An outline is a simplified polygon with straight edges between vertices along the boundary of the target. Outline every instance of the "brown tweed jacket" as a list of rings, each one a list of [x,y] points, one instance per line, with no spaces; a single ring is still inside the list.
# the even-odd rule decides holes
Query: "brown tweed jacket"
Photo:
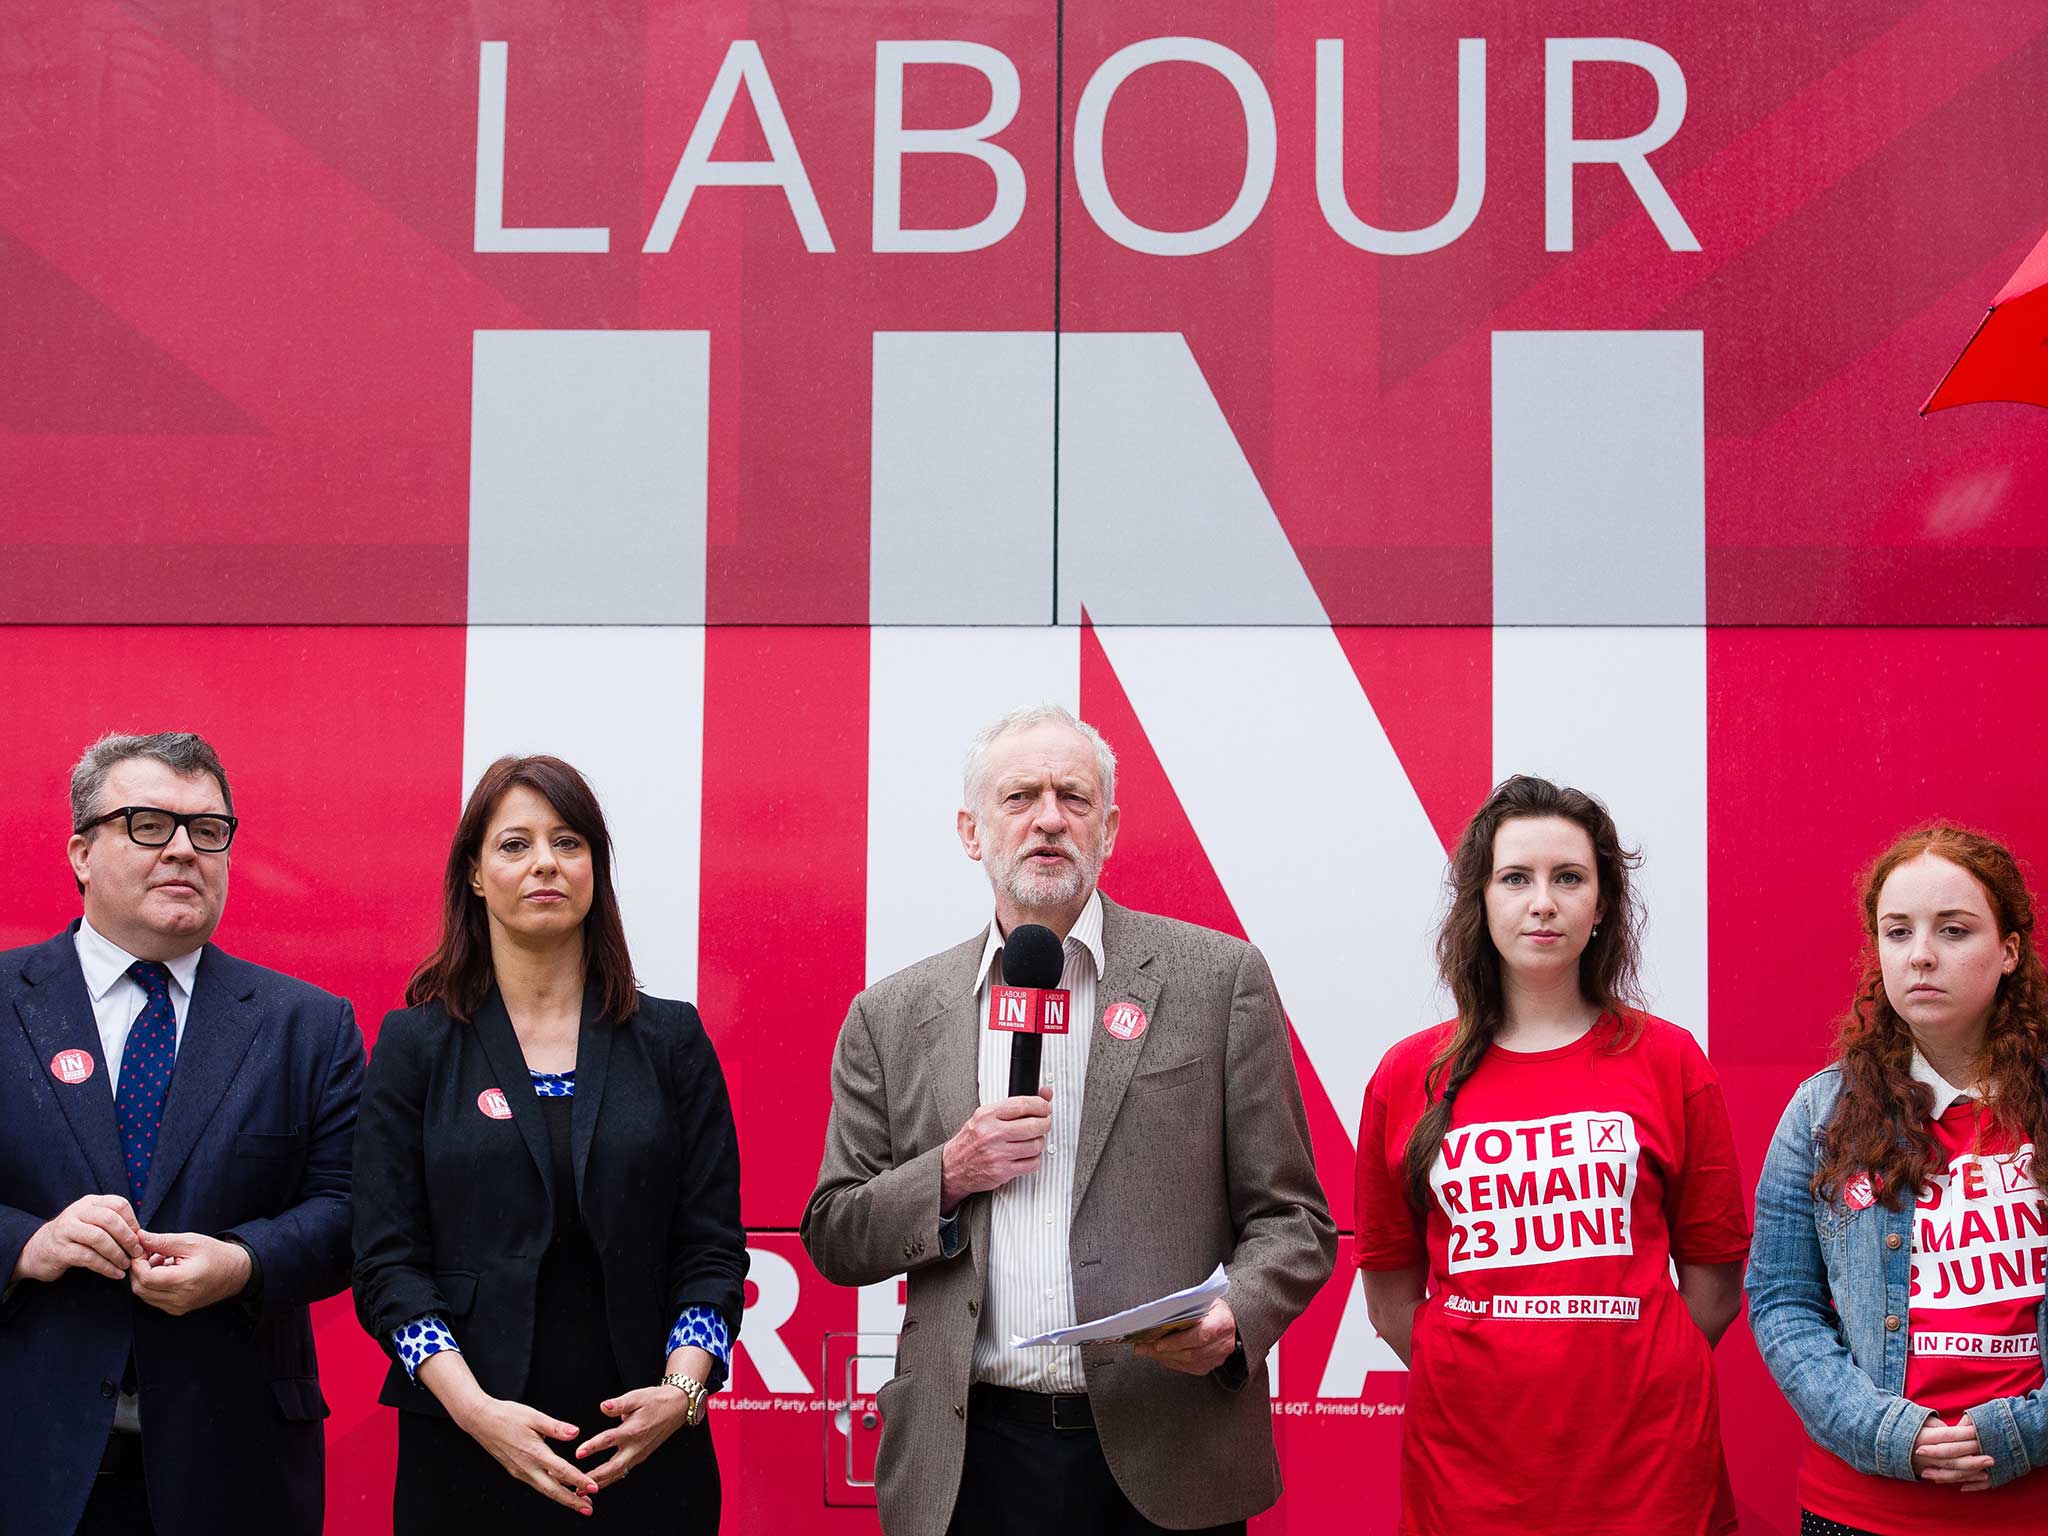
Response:
[[[1103,1450],[1123,1493],[1154,1524],[1182,1529],[1245,1519],[1275,1502],[1281,1485],[1272,1439],[1265,1354],[1332,1272],[1336,1234],[1318,1178],[1283,1017],[1269,968],[1255,947],[1208,929],[1123,908],[1105,899],[1099,1010],[1128,999],[1144,1008],[1151,1025],[1135,1042],[1099,1033],[1092,1043],[1079,1136],[1069,1247],[1077,1318],[1098,1317],[1200,1280],[1222,1261],[1250,1373],[1238,1388],[1138,1360],[1127,1345],[1085,1345],[1082,1360]],[[940,1148],[979,1103],[974,979],[987,931],[873,985],[854,1000],[835,1049],[832,1109],[817,1186],[802,1219],[802,1240],[821,1273],[838,1284],[861,1285],[908,1272],[907,1304],[893,1377],[878,1394],[885,1422],[877,1472],[881,1522],[890,1536],[941,1536],[951,1515],[963,1464],[966,1405],[990,1231],[988,1196],[972,1196],[960,1207],[965,1246],[950,1260],[939,1253]]]

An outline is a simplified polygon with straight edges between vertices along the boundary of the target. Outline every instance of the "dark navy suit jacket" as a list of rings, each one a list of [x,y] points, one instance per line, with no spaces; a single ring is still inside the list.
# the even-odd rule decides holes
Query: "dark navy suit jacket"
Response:
[[[324,1509],[323,1417],[308,1304],[344,1289],[349,1273],[351,1150],[364,1064],[364,1043],[349,1003],[308,984],[207,947],[202,952],[139,1218],[147,1230],[237,1237],[255,1255],[261,1285],[256,1295],[175,1318],[133,1299],[126,1283],[74,1268],[52,1283],[18,1281],[0,1303],[0,1529],[68,1534],[81,1514],[110,1431],[119,1383],[132,1352],[139,1392],[145,1473],[158,1536],[209,1536],[226,1527],[286,1536],[318,1536]],[[71,930],[39,945],[0,953],[0,1286],[37,1228],[81,1195],[131,1194],[117,1135],[113,1091]],[[66,1081],[52,1064],[65,1052],[86,1052],[95,1068],[83,1081]]]

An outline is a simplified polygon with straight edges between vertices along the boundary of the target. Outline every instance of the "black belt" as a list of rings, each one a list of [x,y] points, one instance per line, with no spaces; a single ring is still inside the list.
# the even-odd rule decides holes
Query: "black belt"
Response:
[[[1027,1391],[978,1382],[970,1388],[969,1413],[1037,1427],[1064,1430],[1094,1430],[1095,1424],[1090,1399],[1084,1394],[1050,1394]]]
[[[99,1469],[99,1476],[139,1477],[143,1475],[143,1462],[139,1434],[117,1430],[109,1434]]]

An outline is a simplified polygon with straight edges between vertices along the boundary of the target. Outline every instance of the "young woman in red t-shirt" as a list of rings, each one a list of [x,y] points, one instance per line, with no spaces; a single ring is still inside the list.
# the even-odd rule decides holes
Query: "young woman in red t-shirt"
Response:
[[[1756,1240],[1748,1278],[1753,1336],[1811,1437],[1799,1481],[1803,1531],[1812,1536],[2040,1536],[2048,1527],[2048,1403],[2043,1357],[2048,1355],[2048,1207],[2034,1150],[2048,1140],[2048,975],[2034,946],[2034,904],[2010,851],[1985,836],[1940,823],[1905,835],[1865,877],[1861,907],[1870,945],[1862,981],[1838,1035],[1835,1063],[1800,1086],[1779,1125],[1758,1186]]]
[[[1385,1057],[1365,1095],[1357,1174],[1357,1254],[1373,1324],[1410,1368],[1402,1465],[1402,1531],[1408,1536],[1483,1536],[1551,1532],[1585,1536],[1723,1536],[1738,1526],[1721,1446],[1711,1346],[1737,1314],[1749,1225],[1717,1077],[1688,1032],[1635,1009],[1641,915],[1629,881],[1634,865],[1603,805],[1581,792],[1520,775],[1499,785],[1467,827],[1450,862],[1450,904],[1436,943],[1440,971],[1458,1006],[1457,1018],[1399,1043]]]

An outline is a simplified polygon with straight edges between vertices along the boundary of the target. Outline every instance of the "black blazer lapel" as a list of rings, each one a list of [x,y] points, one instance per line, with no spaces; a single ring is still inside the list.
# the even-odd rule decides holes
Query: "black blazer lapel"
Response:
[[[514,1121],[541,1176],[552,1212],[557,1194],[553,1182],[553,1161],[547,1131],[524,1057],[500,993],[493,986],[470,1023],[489,1062],[498,1089],[503,1092]]]
[[[579,1207],[589,1208],[585,1193],[585,1174],[604,1088],[615,1026],[598,1020],[600,998],[594,986],[586,989],[580,1023],[574,1098],[571,1115],[573,1168]]]
[[[254,1002],[255,980],[253,969],[210,946],[203,949],[164,1105],[144,1198],[136,1211],[143,1226],[149,1226],[204,1129],[214,1115],[264,1018]]]
[[[114,1094],[91,1002],[69,931],[35,950],[20,971],[23,984],[14,1005],[38,1066],[48,1074],[52,1060],[65,1051],[83,1051],[95,1065],[92,1078],[72,1085],[52,1077],[50,1086],[74,1137],[78,1141],[100,1192],[129,1197],[130,1191],[114,1111]]]

